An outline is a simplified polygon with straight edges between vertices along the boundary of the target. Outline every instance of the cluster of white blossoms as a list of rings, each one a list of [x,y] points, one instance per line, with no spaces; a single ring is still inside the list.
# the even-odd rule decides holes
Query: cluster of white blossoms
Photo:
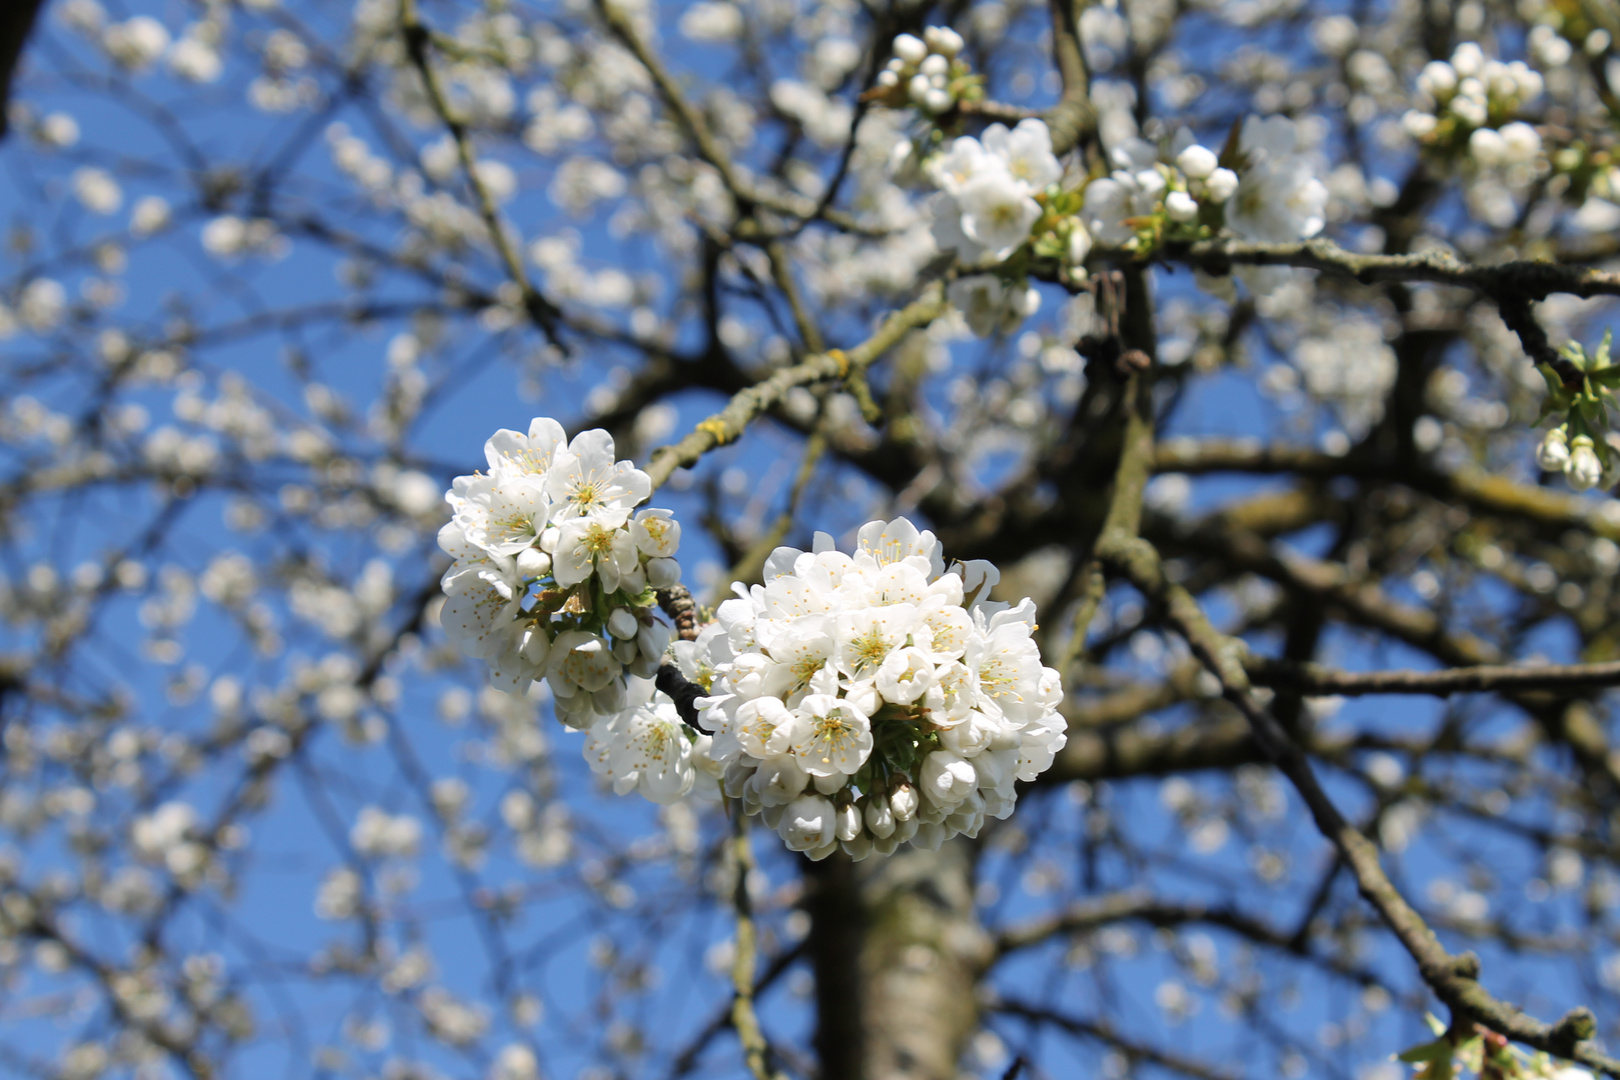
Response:
[[[1487,59],[1477,43],[1465,42],[1459,45],[1449,61],[1432,61],[1424,67],[1417,80],[1420,106],[1407,112],[1402,121],[1405,131],[1424,145],[1443,150],[1466,151],[1478,166],[1489,167],[1532,163],[1543,148],[1537,130],[1514,117],[1543,94],[1543,76],[1520,60],[1508,63]]]
[[[926,28],[921,38],[908,34],[897,35],[893,43],[893,56],[875,78],[878,91],[893,94],[902,90],[911,104],[932,114],[942,114],[955,107],[970,73],[966,65],[957,59],[965,43],[960,35],[948,27],[933,26]]]
[[[1240,186],[1236,172],[1220,166],[1217,153],[1197,143],[1188,129],[1180,129],[1172,141],[1167,161],[1161,161],[1158,147],[1144,139],[1134,137],[1110,149],[1109,158],[1115,169],[1110,176],[1095,180],[1086,187],[1083,220],[1094,236],[1107,243],[1131,247],[1143,241],[1155,246],[1162,235],[1196,227],[1206,208],[1223,206]]]
[[[1600,457],[1595,440],[1588,434],[1582,433],[1571,437],[1566,424],[1548,430],[1538,447],[1537,460],[1541,468],[1547,472],[1562,473],[1573,488],[1583,491],[1591,489],[1604,483],[1607,471]]]
[[[1589,355],[1579,342],[1568,342],[1559,353],[1586,377],[1577,391],[1565,386],[1560,375],[1546,365],[1538,365],[1550,391],[1543,406],[1544,414],[1555,419],[1537,449],[1537,462],[1544,471],[1563,474],[1572,488],[1582,492],[1597,487],[1613,489],[1620,479],[1620,434],[1610,429],[1610,409],[1616,405],[1612,387],[1620,376],[1620,367],[1612,364],[1612,330]]]
[[[1049,128],[1039,119],[1026,119],[1010,130],[1000,124],[989,125],[980,138],[962,137],[953,140],[949,148],[926,162],[925,172],[942,191],[931,202],[935,238],[941,250],[954,250],[962,261],[973,264],[985,258],[1002,261],[1029,240],[1032,228],[1043,213],[1043,199],[1054,193],[1063,171],[1053,151]]]
[[[1011,129],[992,123],[979,138],[961,137],[925,163],[925,173],[941,190],[930,202],[935,242],[941,250],[953,250],[964,263],[1006,259],[1030,240],[1034,227],[1047,211],[1047,200],[1056,194],[1063,171],[1054,154],[1048,127],[1039,119],[1026,119]],[[952,283],[947,293],[952,304],[962,312],[974,333],[984,338],[999,329],[1009,333],[1039,308],[1040,294],[1022,281],[1008,281],[990,274],[966,275]],[[1068,260],[1077,266],[1090,250],[1090,237],[1083,225],[1074,219],[1065,223]]]
[[[627,461],[615,461],[613,438],[600,428],[582,432],[570,441],[558,421],[536,417],[525,434],[503,428],[485,443],[489,472],[457,477],[446,496],[454,515],[439,533],[439,545],[456,560],[441,581],[446,598],[440,620],[449,638],[467,655],[488,662],[492,684],[511,693],[524,693],[533,680],[544,678],[554,695],[557,717],[573,728],[589,728],[599,717],[619,715],[630,703],[628,676],[652,677],[671,639],[668,627],[654,618],[655,591],[678,583],[681,571],[674,558],[681,529],[668,510],[636,507],[651,495],[650,477]]]
[[[720,770],[712,755],[712,738],[685,725],[672,700],[656,690],[651,679],[631,678],[627,707],[610,717],[599,720],[590,727],[582,753],[593,771],[608,778],[616,794],[624,795],[636,791],[658,804],[669,804],[699,789],[704,795],[715,793]]]
[[[820,860],[840,847],[854,858],[889,853],[906,841],[932,849],[957,833],[976,836],[986,816],[1005,819],[1014,809],[1016,780],[1031,780],[1048,767],[1065,742],[1059,673],[1040,662],[1032,601],[1013,607],[986,599],[1000,574],[986,562],[954,564],[947,573],[936,537],[903,519],[864,525],[853,556],[836,550],[829,535],[817,533],[811,552],[779,547],[766,562],[764,582],[719,606],[716,622],[677,655],[688,677],[709,692],[699,701],[704,725],[715,734],[706,752],[723,772],[724,792],[778,831],[788,847]]]

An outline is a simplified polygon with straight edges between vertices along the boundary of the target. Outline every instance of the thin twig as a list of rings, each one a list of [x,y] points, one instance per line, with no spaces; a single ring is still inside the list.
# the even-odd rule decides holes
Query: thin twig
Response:
[[[721,411],[700,422],[695,429],[678,442],[655,450],[647,468],[655,490],[664,484],[676,468],[692,465],[710,450],[740,438],[748,424],[781,400],[790,388],[829,379],[846,379],[854,372],[863,371],[912,330],[926,325],[944,312],[947,306],[942,288],[935,284],[920,298],[889,316],[880,329],[864,342],[847,352],[835,349],[813,355],[798,364],[780,370],[768,378],[735,394]]]
[[[1595,1033],[1595,1020],[1588,1009],[1574,1009],[1555,1024],[1546,1024],[1493,997],[1478,981],[1479,959],[1471,953],[1451,955],[1384,872],[1376,846],[1344,817],[1320,783],[1306,755],[1271,714],[1256,701],[1244,663],[1244,643],[1219,632],[1187,588],[1171,579],[1155,546],[1137,534],[1141,503],[1154,456],[1152,420],[1138,397],[1138,407],[1130,409],[1108,518],[1094,553],[1108,569],[1131,583],[1151,603],[1158,607],[1204,665],[1219,680],[1222,696],[1242,713],[1258,746],[1302,797],[1319,831],[1331,842],[1355,878],[1362,896],[1373,906],[1417,964],[1422,978],[1458,1018],[1476,1022],[1521,1043],[1620,1077],[1620,1062],[1582,1043]],[[1133,268],[1126,279],[1133,287],[1129,329],[1141,333],[1142,319],[1152,320],[1138,269]],[[1122,499],[1135,502],[1135,507],[1118,505]]]
[[[415,0],[400,0],[400,24],[408,55],[421,76],[429,102],[452,137],[464,175],[478,203],[478,209],[494,247],[512,281],[519,287],[525,311],[550,342],[559,348],[564,347],[558,331],[561,311],[533,285],[500,217],[493,198],[478,172],[477,162],[466,126],[452,111],[441,81],[429,58],[429,47],[436,37],[420,20]]]
[[[665,103],[692,141],[700,157],[714,168],[744,215],[751,215],[755,207],[805,220],[817,217],[845,231],[875,237],[886,235],[886,230],[868,227],[846,212],[817,205],[816,201],[806,197],[762,191],[742,174],[700,114],[687,100],[667,68],[641,37],[628,14],[613,0],[597,0],[597,10],[607,27],[648,72]],[[752,239],[758,227],[738,228],[738,239]]]
[[[731,971],[734,995],[730,1019],[742,1046],[746,1063],[755,1080],[784,1080],[781,1073],[770,1069],[771,1049],[760,1026],[755,1010],[755,970],[757,962],[756,930],[748,888],[748,879],[755,866],[748,835],[748,818],[740,802],[728,802],[732,823],[731,850],[735,875],[732,898],[737,923]]]
[[[1249,658],[1243,662],[1251,681],[1258,685],[1291,690],[1312,695],[1359,696],[1381,694],[1415,694],[1443,696],[1459,693],[1500,691],[1571,690],[1593,687],[1620,685],[1620,661],[1563,665],[1487,665],[1431,671],[1403,670],[1348,672],[1313,664],[1295,665],[1267,658]]]

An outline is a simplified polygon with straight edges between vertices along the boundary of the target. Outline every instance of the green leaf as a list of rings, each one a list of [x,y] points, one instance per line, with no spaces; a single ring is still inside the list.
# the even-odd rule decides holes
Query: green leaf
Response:
[[[1413,1047],[1397,1055],[1398,1060],[1409,1063],[1430,1062],[1452,1058],[1454,1051],[1454,1046],[1448,1038],[1443,1035],[1433,1041]]]
[[[1536,369],[1542,376],[1547,385],[1550,399],[1556,401],[1561,401],[1569,396],[1569,392],[1564,386],[1561,379],[1551,365],[1544,363],[1536,364]],[[1568,407],[1567,402],[1558,406],[1561,410]]]

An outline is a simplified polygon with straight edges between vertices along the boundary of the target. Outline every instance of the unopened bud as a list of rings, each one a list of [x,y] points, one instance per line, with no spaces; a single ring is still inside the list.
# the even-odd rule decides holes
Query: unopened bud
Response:
[[[613,636],[620,639],[630,639],[635,637],[640,629],[640,625],[634,614],[625,608],[621,607],[613,610],[608,619],[608,629]]]
[[[1562,472],[1569,460],[1570,454],[1567,433],[1560,427],[1548,431],[1538,448],[1537,455],[1538,463],[1543,470],[1551,472]]]
[[[526,578],[542,577],[550,573],[552,564],[551,557],[543,551],[534,547],[523,549],[516,557],[516,566],[519,573]]]
[[[1210,201],[1217,204],[1226,202],[1236,191],[1239,181],[1236,173],[1229,169],[1223,168],[1217,168],[1210,176],[1205,185],[1205,192]]]
[[[862,832],[862,816],[860,811],[853,802],[847,802],[837,808],[835,823],[835,834],[840,841],[851,841]]]
[[[878,838],[886,838],[894,832],[896,824],[890,801],[879,797],[867,799],[865,803],[864,818],[867,830]]]
[[[933,26],[926,29],[924,33],[924,39],[929,48],[935,52],[948,58],[954,58],[964,46],[964,42],[960,35],[951,28],[943,26]]]
[[[1217,155],[1212,150],[1194,143],[1182,150],[1176,159],[1177,166],[1188,178],[1198,180],[1208,178],[1219,166]]]
[[[1199,210],[1197,202],[1188,194],[1183,191],[1172,191],[1166,196],[1164,205],[1167,214],[1173,221],[1184,224],[1196,220]]]
[[[681,576],[680,564],[675,560],[670,558],[652,558],[645,565],[646,577],[648,586],[654,589],[667,589],[679,583]]]
[[[1581,435],[1572,440],[1570,458],[1564,469],[1565,475],[1570,484],[1578,490],[1587,490],[1601,483],[1604,471],[1601,461],[1595,451],[1592,440],[1587,436]]]
[[[916,788],[907,782],[901,781],[894,786],[889,796],[890,808],[893,819],[898,822],[908,821],[915,816],[919,805],[919,796]]]
[[[907,64],[914,65],[921,63],[928,55],[928,47],[922,40],[910,34],[901,34],[894,39],[893,48],[895,56]]]

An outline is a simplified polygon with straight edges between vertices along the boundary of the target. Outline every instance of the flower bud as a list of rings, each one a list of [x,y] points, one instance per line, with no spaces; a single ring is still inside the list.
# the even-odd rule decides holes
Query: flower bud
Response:
[[[935,54],[925,57],[918,66],[920,72],[931,77],[947,75],[949,68],[949,61],[943,56]]]
[[[1423,68],[1418,77],[1417,84],[1418,89],[1437,99],[1443,99],[1457,88],[1458,73],[1451,65],[1443,61],[1432,61]]]
[[[671,636],[669,627],[659,622],[654,621],[640,627],[637,634],[637,644],[641,655],[656,660],[661,659],[668,648]]]
[[[539,545],[543,552],[554,553],[560,534],[560,529],[556,526],[548,526],[539,534]]]
[[[1173,221],[1184,224],[1196,220],[1199,211],[1198,204],[1190,195],[1183,191],[1172,191],[1166,196],[1164,205],[1167,214]]]
[[[543,666],[546,662],[550,647],[550,641],[544,630],[539,625],[528,627],[523,633],[523,638],[518,650],[523,659],[532,664]]]
[[[1566,430],[1560,427],[1551,429],[1547,432],[1537,450],[1537,461],[1542,469],[1549,472],[1562,472],[1571,458]]]
[[[851,841],[862,832],[862,816],[860,811],[853,802],[847,802],[837,808],[835,820],[835,836],[841,841]]]
[[[1182,150],[1176,159],[1177,167],[1190,179],[1207,179],[1219,166],[1217,155],[1211,150],[1201,145],[1193,144]]]
[[[647,585],[654,589],[667,589],[679,583],[681,576],[680,564],[675,560],[670,558],[654,558],[648,560],[645,566]]]
[[[958,33],[946,26],[930,26],[924,32],[924,40],[931,50],[947,58],[954,58],[964,46],[964,41]]]
[[[1464,42],[1455,49],[1450,65],[1458,75],[1465,77],[1476,76],[1485,68],[1485,57],[1479,45],[1473,42]]]
[[[620,607],[614,609],[610,615],[608,621],[609,632],[616,638],[623,639],[635,638],[641,626],[633,613],[626,608]]]
[[[864,819],[867,830],[873,835],[879,838],[886,838],[895,831],[896,823],[890,802],[880,797],[870,797],[865,800]]]
[[[1529,103],[1540,96],[1546,85],[1541,74],[1521,61],[1516,61],[1509,65],[1509,71],[1515,83],[1515,88],[1521,104]]]
[[[910,34],[900,34],[893,41],[893,51],[895,56],[907,64],[914,65],[921,63],[928,54],[928,48],[924,41]]]
[[[621,664],[633,661],[638,656],[638,650],[634,639],[615,641],[612,646],[612,652],[614,656]]]
[[[1522,122],[1514,122],[1503,126],[1499,132],[1504,144],[1505,156],[1508,163],[1521,164],[1533,161],[1541,152],[1542,144],[1540,136],[1534,127]]]
[[[1459,95],[1450,104],[1451,111],[1465,123],[1471,126],[1479,126],[1484,124],[1488,118],[1488,107],[1482,96],[1478,98]]]
[[[1564,469],[1565,475],[1570,484],[1578,490],[1587,490],[1597,485],[1602,480],[1603,474],[1602,464],[1595,451],[1590,437],[1583,435],[1572,440],[1570,458]]]
[[[1225,203],[1236,191],[1239,181],[1236,173],[1229,169],[1223,168],[1218,168],[1210,175],[1205,185],[1205,194],[1212,203]]]
[[[1507,159],[1507,145],[1501,134],[1494,129],[1479,128],[1472,133],[1469,140],[1469,150],[1471,155],[1479,165],[1487,167],[1501,164]]]
[[[929,112],[938,114],[948,111],[954,104],[955,99],[947,90],[935,88],[929,90],[924,96],[922,104]]]
[[[858,862],[870,855],[873,849],[873,842],[871,836],[863,831],[850,839],[842,842],[842,848],[852,861]]]
[[[908,84],[908,96],[913,104],[920,105],[924,103],[929,92],[934,89],[927,75],[917,74],[912,77]]]
[[[898,75],[895,71],[886,68],[878,73],[875,80],[876,85],[883,89],[891,89],[899,85],[900,80]]]
[[[911,820],[917,812],[920,800],[916,788],[907,782],[901,781],[892,788],[889,799],[892,817],[897,823]]]
[[[533,578],[542,577],[550,573],[552,561],[550,556],[538,548],[532,547],[525,549],[518,554],[516,560],[516,566],[519,574],[526,578]]]
[[[1425,139],[1432,135],[1438,126],[1438,120],[1433,114],[1417,109],[1413,109],[1405,113],[1401,121],[1403,129],[1412,137],[1420,140]]]
[[[1022,290],[1012,289],[1008,291],[1007,302],[1010,310],[1017,315],[1024,318],[1032,316],[1039,310],[1041,302],[1041,295],[1038,290],[1032,287],[1027,287]]]
[[[1068,260],[1071,264],[1078,265],[1084,262],[1092,246],[1092,238],[1090,232],[1076,219],[1069,237],[1068,246]]]

